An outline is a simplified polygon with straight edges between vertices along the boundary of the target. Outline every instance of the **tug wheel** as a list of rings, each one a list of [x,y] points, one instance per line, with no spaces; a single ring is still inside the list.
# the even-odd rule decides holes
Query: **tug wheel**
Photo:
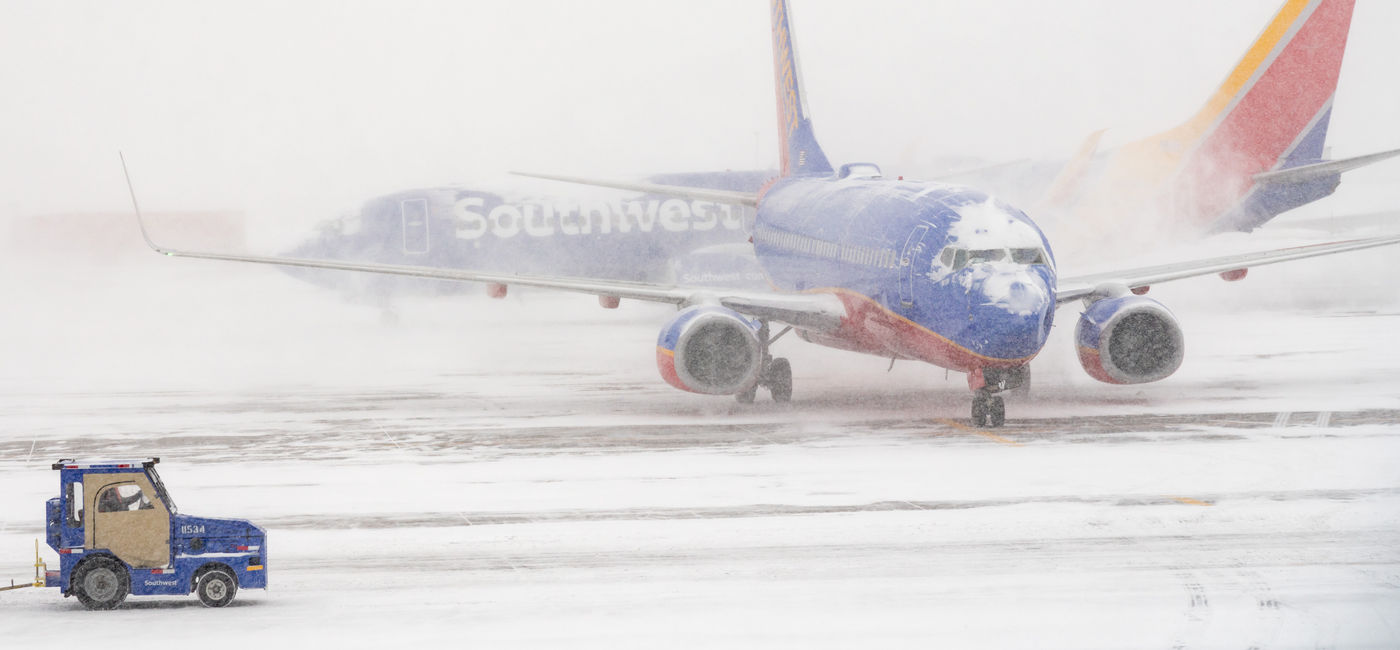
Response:
[[[196,593],[202,604],[208,607],[223,607],[233,600],[237,590],[237,581],[229,572],[221,568],[215,568],[207,571],[201,575],[196,584]]]
[[[74,577],[74,593],[83,606],[91,610],[108,610],[116,608],[124,601],[130,590],[130,578],[126,569],[116,560],[106,557],[96,557],[85,562]]]

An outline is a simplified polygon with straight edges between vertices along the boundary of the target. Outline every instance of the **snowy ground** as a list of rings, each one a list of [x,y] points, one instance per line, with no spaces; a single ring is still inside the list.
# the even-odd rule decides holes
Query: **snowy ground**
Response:
[[[270,591],[242,591],[231,608],[207,611],[193,599],[130,599],[120,612],[89,612],[50,589],[0,593],[0,636],[8,648],[105,638],[111,647],[149,647],[152,639],[224,647],[320,640],[351,647],[444,640],[481,647],[1337,647],[1400,646],[1400,371],[1394,250],[1252,272],[1241,284],[1206,279],[1153,289],[1186,326],[1188,361],[1171,380],[1145,386],[1109,388],[1084,376],[1068,343],[1076,310],[1062,308],[1055,340],[1036,363],[1034,395],[1008,404],[1008,426],[991,434],[969,429],[964,379],[932,368],[860,357],[787,340],[780,347],[794,361],[795,402],[749,406],[669,390],[652,367],[653,340],[667,310],[632,304],[606,312],[582,297],[528,294],[507,299],[405,300],[388,323],[379,308],[347,303],[272,270],[151,257],[116,268],[72,268],[9,255],[0,280],[7,300],[0,396],[0,577],[23,579],[58,477],[47,466],[60,456],[161,456],[161,471],[183,513],[250,518],[269,529]]]

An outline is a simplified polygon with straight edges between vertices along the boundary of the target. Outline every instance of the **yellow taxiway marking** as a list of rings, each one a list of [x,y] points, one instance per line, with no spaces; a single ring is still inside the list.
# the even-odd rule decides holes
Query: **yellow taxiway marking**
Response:
[[[972,433],[989,439],[999,443],[1014,446],[1021,446],[1021,443],[1015,441],[977,428],[966,425],[951,419],[937,419],[936,421],[959,430]]]
[[[1183,504],[1201,506],[1211,506],[1214,504],[1187,497],[1171,497],[1173,500]]]

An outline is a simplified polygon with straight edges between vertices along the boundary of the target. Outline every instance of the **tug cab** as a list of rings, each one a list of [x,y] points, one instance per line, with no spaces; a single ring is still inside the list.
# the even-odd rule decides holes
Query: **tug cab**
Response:
[[[60,474],[60,496],[47,501],[47,544],[60,555],[60,571],[50,573],[47,586],[60,588],[65,596],[76,596],[88,609],[113,609],[129,595],[186,595],[194,591],[205,606],[221,607],[231,602],[239,588],[266,588],[266,531],[244,520],[203,518],[180,514],[155,469],[159,457],[138,460],[86,462],[63,458],[51,467]]]

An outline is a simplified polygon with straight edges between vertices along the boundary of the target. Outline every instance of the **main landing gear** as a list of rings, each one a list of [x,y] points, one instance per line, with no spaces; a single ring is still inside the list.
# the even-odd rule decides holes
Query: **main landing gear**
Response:
[[[1011,391],[1015,394],[1025,394],[1029,393],[1030,377],[1030,367],[1026,366],[1004,369],[983,368],[980,373],[983,384],[975,389],[971,410],[971,422],[973,426],[996,428],[1003,426],[1005,421],[1005,405],[1002,397],[996,394],[1005,391]]]
[[[738,402],[746,404],[753,403],[756,397],[757,389],[761,386],[768,390],[774,401],[781,403],[790,401],[792,394],[792,378],[790,362],[785,358],[774,358],[769,353],[770,346],[784,335],[791,331],[791,326],[787,327],[777,335],[769,338],[769,325],[765,320],[761,325],[758,335],[762,344],[762,362],[758,380],[751,386],[735,396]]]

